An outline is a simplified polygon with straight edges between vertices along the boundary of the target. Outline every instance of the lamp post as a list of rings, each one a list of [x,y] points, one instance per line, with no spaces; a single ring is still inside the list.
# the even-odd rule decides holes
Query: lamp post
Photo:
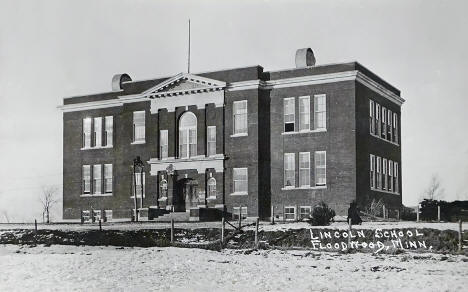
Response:
[[[174,176],[173,177],[174,173],[174,168],[173,164],[169,164],[166,169],[166,171],[168,178],[167,182],[169,182],[169,177],[172,176],[172,188],[174,188],[174,180],[173,182]],[[174,210],[174,203],[172,198],[172,210]],[[167,199],[166,202],[168,202]],[[168,190],[167,191],[168,193]],[[168,197],[168,194],[167,195]]]
[[[137,183],[136,185],[137,179],[137,173],[139,170],[140,174],[141,194],[141,208],[143,205],[143,176],[144,164],[141,160],[139,155],[133,161],[133,165],[134,185],[134,201],[135,217],[135,221],[138,222],[138,218],[137,195]]]

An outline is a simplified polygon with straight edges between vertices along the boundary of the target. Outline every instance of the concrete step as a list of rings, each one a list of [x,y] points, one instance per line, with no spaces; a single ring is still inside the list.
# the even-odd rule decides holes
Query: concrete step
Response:
[[[170,222],[172,218],[173,220],[177,222],[178,221],[189,221],[190,217],[190,214],[187,212],[172,212],[168,214],[166,214],[164,215],[154,219],[154,221],[166,222]]]

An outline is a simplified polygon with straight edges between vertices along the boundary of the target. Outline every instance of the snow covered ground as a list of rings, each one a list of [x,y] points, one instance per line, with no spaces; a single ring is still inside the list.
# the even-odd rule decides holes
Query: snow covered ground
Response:
[[[0,291],[83,291],[87,290],[100,291],[235,291],[464,291],[468,285],[468,258],[464,256],[433,254],[407,253],[396,255],[390,255],[322,253],[306,251],[296,251],[265,250],[259,251],[227,250],[220,252],[193,249],[171,248],[133,248],[66,246],[34,247],[8,245],[0,245]]]
[[[398,222],[364,222],[358,226],[352,226],[356,229],[374,229],[378,228],[382,229],[407,228],[430,228],[442,230],[453,230],[458,231],[458,223],[437,223],[419,222],[402,221]],[[136,223],[124,222],[113,222],[111,223],[103,223],[103,229],[133,230],[138,229],[155,229],[170,228],[170,222],[140,222]],[[39,224],[38,229],[69,230],[76,231],[83,230],[98,229],[98,223],[89,224],[70,224],[64,223],[62,224]],[[310,228],[310,224],[303,222],[282,223],[282,222],[272,225],[268,222],[261,222],[261,230],[269,231],[293,229]],[[221,228],[221,222],[192,222],[188,223],[176,222],[175,224],[176,228],[194,229],[201,228]],[[34,224],[0,224],[0,230],[13,229],[34,229]],[[312,228],[323,228],[348,229],[347,222],[335,222],[328,226],[315,226]],[[468,222],[463,223],[463,230],[468,230]],[[251,221],[243,222],[243,224],[253,223]],[[231,223],[237,226],[236,221]],[[255,229],[251,226],[246,229]],[[231,228],[227,223],[226,228]]]

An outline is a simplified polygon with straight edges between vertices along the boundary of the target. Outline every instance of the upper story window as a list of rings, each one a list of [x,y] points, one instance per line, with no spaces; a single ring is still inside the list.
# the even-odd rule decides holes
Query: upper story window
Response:
[[[310,185],[310,152],[300,152],[299,155],[299,183],[300,187],[309,187]]]
[[[105,125],[104,146],[112,146],[113,144],[113,116],[106,116],[105,119]]]
[[[168,130],[160,130],[160,159],[164,159],[168,157]]]
[[[314,113],[314,120],[315,130],[325,130],[327,126],[326,125],[326,97],[325,93],[320,95],[315,95],[314,98],[314,104],[315,108]]]
[[[299,131],[309,131],[310,129],[310,97],[308,96],[302,96],[304,97],[299,97]]]
[[[233,104],[233,111],[234,131],[233,135],[239,135],[246,134],[248,133],[248,129],[247,104],[247,100],[244,100],[240,101],[234,101]]]
[[[112,193],[113,187],[113,179],[112,164],[104,164],[104,192],[107,193]]]
[[[393,142],[398,143],[398,115],[397,113],[393,113]]]
[[[284,186],[287,187],[295,187],[295,153],[285,153],[284,156]]]
[[[215,155],[216,153],[216,126],[208,126],[207,129],[207,155],[210,156]]]
[[[369,100],[370,113],[369,114],[369,124],[370,132],[371,134],[375,134],[375,105],[373,100]]]
[[[98,147],[102,146],[102,118],[100,117],[95,117],[94,120],[94,129],[93,133],[94,141],[94,146]]]
[[[133,142],[135,143],[141,142],[145,142],[145,111],[135,111],[137,112],[133,112]]]
[[[316,186],[325,186],[326,184],[326,151],[316,151],[315,154],[315,178]]]
[[[283,102],[284,104],[284,132],[294,132],[295,130],[295,101],[294,97],[290,97],[292,98],[285,98]]]
[[[93,193],[96,194],[101,194],[102,175],[102,170],[101,165],[93,165]]]
[[[387,110],[386,108],[382,106],[382,126],[381,137],[385,139],[386,139],[387,125]]]
[[[82,146],[84,148],[90,148],[91,146],[91,118],[85,118],[83,119],[83,123]]]
[[[198,155],[197,154],[197,119],[194,113],[190,112],[185,112],[181,117],[179,121],[179,158],[186,158]]]
[[[376,135],[380,137],[381,129],[381,121],[380,117],[381,109],[380,104],[376,103],[375,108],[375,112],[376,130]]]
[[[248,190],[248,169],[246,168],[234,168],[233,171],[233,187],[234,193],[236,193],[247,194]]]
[[[376,178],[375,171],[375,156],[372,154],[370,154],[370,187],[371,189],[375,188],[375,176]]]

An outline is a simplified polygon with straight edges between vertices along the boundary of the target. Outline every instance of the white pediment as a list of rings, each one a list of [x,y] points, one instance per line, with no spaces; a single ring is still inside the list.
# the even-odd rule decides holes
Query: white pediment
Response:
[[[222,90],[226,87],[226,83],[217,80],[206,78],[191,74],[187,73],[180,73],[175,76],[151,88],[143,93],[142,94],[151,98],[182,95],[214,91]]]

